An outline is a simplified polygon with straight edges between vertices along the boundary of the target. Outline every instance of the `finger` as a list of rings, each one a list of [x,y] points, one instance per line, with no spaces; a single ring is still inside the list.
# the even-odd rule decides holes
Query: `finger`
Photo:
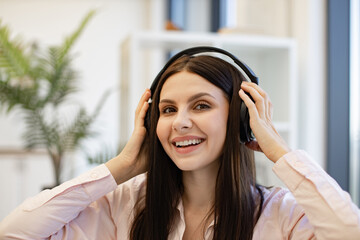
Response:
[[[141,97],[136,109],[135,113],[135,117],[136,119],[139,114],[144,104],[145,101],[146,103],[149,99],[151,95],[151,93],[149,89],[148,90],[147,88]]]
[[[258,85],[254,83],[250,82],[242,82],[242,83],[241,87],[248,88],[252,88],[254,89],[262,96],[263,100],[263,105],[265,109],[265,111],[264,112],[266,117],[270,120],[272,119],[273,110],[272,103],[267,93]]]
[[[247,84],[242,84],[241,87],[241,89],[250,94],[250,95],[254,101],[260,117],[264,118],[266,117],[267,109],[266,102],[264,98],[256,89],[251,86]]]
[[[145,119],[146,113],[149,107],[149,103],[146,101],[144,101],[142,106],[139,112],[135,121],[135,126],[144,126]]]
[[[146,114],[146,113],[149,107],[149,103],[147,101],[145,102],[144,102],[140,112],[139,115],[138,119],[142,121],[143,124]]]
[[[268,101],[268,109],[267,107],[268,111],[267,110],[268,114],[268,119],[271,120],[272,120],[273,112],[273,106],[271,101]]]
[[[245,104],[248,109],[250,116],[250,118],[259,118],[259,113],[254,102],[251,99],[244,91],[243,89],[240,89],[239,94],[240,98],[243,100]]]
[[[251,82],[244,81],[243,80],[242,85],[245,85],[255,88],[260,94],[261,95],[265,98],[267,95],[267,94],[258,84]]]

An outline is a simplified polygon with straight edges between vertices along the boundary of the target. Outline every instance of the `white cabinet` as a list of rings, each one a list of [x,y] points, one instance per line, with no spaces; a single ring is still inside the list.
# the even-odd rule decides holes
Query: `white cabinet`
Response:
[[[296,48],[294,39],[256,36],[248,36],[231,34],[199,33],[169,32],[135,32],[124,42],[121,48],[121,114],[120,133],[122,141],[126,141],[132,133],[135,109],[141,95],[146,88],[150,87],[151,83],[166,61],[169,52],[177,51],[190,47],[205,45],[219,47],[229,51],[250,66],[259,78],[259,84],[269,95],[274,106],[273,120],[276,128],[292,148],[297,148],[297,111]],[[261,154],[256,154],[257,172],[259,182],[265,185],[282,185],[271,171],[272,163]]]

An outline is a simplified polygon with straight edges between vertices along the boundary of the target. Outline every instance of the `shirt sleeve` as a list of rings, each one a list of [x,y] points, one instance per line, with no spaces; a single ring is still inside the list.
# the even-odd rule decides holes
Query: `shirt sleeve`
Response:
[[[354,239],[360,239],[360,212],[357,206],[353,203],[349,194],[341,189],[334,179],[329,176],[318,164],[311,159],[307,153],[301,150],[296,150],[285,155],[277,161],[273,168],[273,170],[277,175],[286,185],[295,197],[297,203],[303,208],[305,213],[304,218],[308,218],[315,234],[316,239],[345,239],[349,240]],[[296,227],[295,225],[292,234],[293,239],[301,239],[296,237]],[[302,221],[308,221],[305,219],[299,219],[299,224]]]
[[[50,190],[43,191],[34,197],[28,199],[16,209],[0,223],[0,239],[97,239],[96,236],[102,236],[101,239],[110,239],[114,238],[115,228],[110,216],[110,207],[106,200],[103,196],[116,189],[117,185],[111,174],[105,165],[101,165],[78,177],[64,183]],[[96,227],[100,222],[107,227],[101,229]],[[109,222],[109,224],[103,224],[105,222]]]

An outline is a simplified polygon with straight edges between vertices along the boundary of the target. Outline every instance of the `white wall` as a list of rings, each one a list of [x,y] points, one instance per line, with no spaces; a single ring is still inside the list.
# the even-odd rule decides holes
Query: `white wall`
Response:
[[[298,47],[298,71],[299,89],[298,93],[299,101],[299,117],[298,121],[299,125],[299,147],[306,150],[310,155],[324,167],[326,166],[326,110],[327,106],[326,101],[326,46],[326,0],[292,0],[291,28],[290,33],[292,37],[296,38]]]

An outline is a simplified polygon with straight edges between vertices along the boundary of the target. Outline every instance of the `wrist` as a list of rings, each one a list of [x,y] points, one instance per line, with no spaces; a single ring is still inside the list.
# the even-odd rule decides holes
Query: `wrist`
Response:
[[[291,150],[288,148],[281,148],[277,150],[273,158],[271,159],[269,160],[271,160],[275,163],[286,154],[290,152]]]
[[[105,165],[109,170],[115,180],[118,185],[125,182],[135,176],[137,175],[133,173],[133,167],[130,165],[126,163],[127,162],[123,160],[120,155],[119,155],[105,163]]]

